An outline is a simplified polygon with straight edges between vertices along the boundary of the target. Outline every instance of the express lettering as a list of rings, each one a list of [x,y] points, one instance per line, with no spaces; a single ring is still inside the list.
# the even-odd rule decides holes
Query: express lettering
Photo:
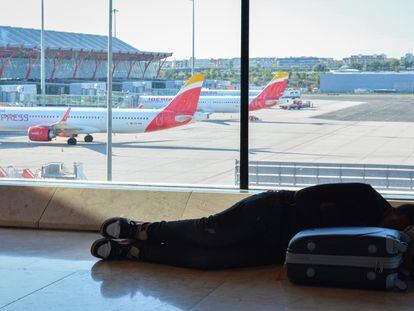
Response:
[[[0,114],[0,121],[13,121],[17,122],[28,121],[29,119],[29,118],[28,114]]]

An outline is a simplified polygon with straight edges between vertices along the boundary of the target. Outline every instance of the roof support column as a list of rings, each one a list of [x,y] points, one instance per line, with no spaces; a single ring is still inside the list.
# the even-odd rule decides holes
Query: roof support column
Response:
[[[77,77],[78,70],[81,65],[82,65],[84,61],[88,56],[88,54],[84,53],[81,49],[81,52],[77,54],[77,56],[75,58],[75,66],[74,71],[72,77],[72,78],[74,81]]]
[[[58,53],[54,53],[52,57],[53,57],[53,68],[50,76],[49,81],[53,80],[55,75],[56,71],[62,62],[63,60],[63,51],[59,51]]]
[[[156,76],[155,78],[157,79],[159,75],[163,65],[165,64],[167,58],[165,58],[165,59],[161,61],[160,59],[159,62],[157,71]]]
[[[98,55],[97,58],[94,59],[95,63],[95,66],[92,78],[94,80],[96,80],[96,76],[99,68],[102,62],[102,60]]]
[[[116,70],[118,66],[121,61],[122,60],[116,60],[113,62],[112,77],[113,77]]]
[[[139,61],[138,64],[139,68],[142,74],[143,71],[141,63],[141,61]]]
[[[144,70],[142,74],[142,78],[143,80],[145,79],[145,75],[148,68],[152,61],[153,60],[148,60],[150,61],[145,62],[145,65]]]
[[[26,72],[25,80],[29,80],[32,68],[33,68],[34,64],[38,63],[37,62],[40,58],[40,54],[36,52],[34,53],[30,53],[29,56],[28,64],[28,68]]]
[[[1,62],[0,73],[0,79],[1,79],[5,69],[11,60],[15,55],[18,52],[15,50],[13,50],[9,56],[5,59],[4,60],[3,55],[0,55]]]
[[[137,61],[135,60],[131,61],[129,63],[129,68],[127,76],[127,79],[129,79],[132,71]]]

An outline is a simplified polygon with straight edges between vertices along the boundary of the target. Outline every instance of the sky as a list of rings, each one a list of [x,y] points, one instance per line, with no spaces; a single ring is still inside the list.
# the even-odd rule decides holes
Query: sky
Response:
[[[330,57],[341,59],[352,54],[385,54],[389,57],[400,57],[408,52],[414,53],[414,17],[414,0],[250,0],[250,57],[274,57],[307,56]],[[117,14],[117,37],[142,51],[152,51],[173,52],[172,59],[182,59],[191,57],[192,35],[192,0],[113,0],[114,7],[119,10]],[[240,57],[240,0],[195,0],[196,35],[195,50],[196,58],[221,58]],[[45,0],[45,29],[106,35],[108,31],[108,0]],[[36,28],[40,28],[40,0],[7,0],[7,5],[2,5],[0,12],[0,25]]]

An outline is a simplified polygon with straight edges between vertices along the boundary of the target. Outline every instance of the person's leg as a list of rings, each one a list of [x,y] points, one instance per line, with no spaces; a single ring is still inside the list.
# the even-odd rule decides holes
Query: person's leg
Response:
[[[205,248],[206,247],[214,248],[237,244],[251,238],[255,238],[258,242],[265,239],[279,239],[280,235],[280,224],[281,226],[285,198],[292,193],[281,190],[280,192],[266,192],[251,196],[238,202],[231,207],[220,213],[199,219],[176,221],[166,221],[151,223],[147,228],[147,232],[148,241],[152,243],[164,243],[169,245],[190,246]]]
[[[284,257],[280,255],[280,247],[274,245],[266,244],[259,245],[255,243],[217,248],[200,248],[174,245],[160,244],[153,244],[145,243],[140,245],[140,261],[177,266],[180,267],[202,269],[217,269],[234,268],[274,264],[280,264],[284,262]]]
[[[106,238],[102,238],[93,243],[91,249],[91,254],[96,257],[106,260],[121,259],[125,259],[190,268],[205,269],[219,269],[244,267],[274,264],[282,264],[285,257],[285,250],[283,244],[277,241],[271,240],[263,242],[259,242],[253,239],[249,239],[240,244],[217,248],[207,248],[179,245],[154,244],[147,241],[131,240],[114,240]]]

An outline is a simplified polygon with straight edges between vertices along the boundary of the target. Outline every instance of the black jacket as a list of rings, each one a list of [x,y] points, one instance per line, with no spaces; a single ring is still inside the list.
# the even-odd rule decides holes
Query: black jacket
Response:
[[[313,186],[297,191],[294,195],[294,199],[295,205],[293,206],[291,222],[293,231],[298,231],[309,228],[345,226],[376,226],[382,219],[386,210],[392,206],[377,192],[369,184],[355,183],[345,183],[343,184],[329,184]]]

